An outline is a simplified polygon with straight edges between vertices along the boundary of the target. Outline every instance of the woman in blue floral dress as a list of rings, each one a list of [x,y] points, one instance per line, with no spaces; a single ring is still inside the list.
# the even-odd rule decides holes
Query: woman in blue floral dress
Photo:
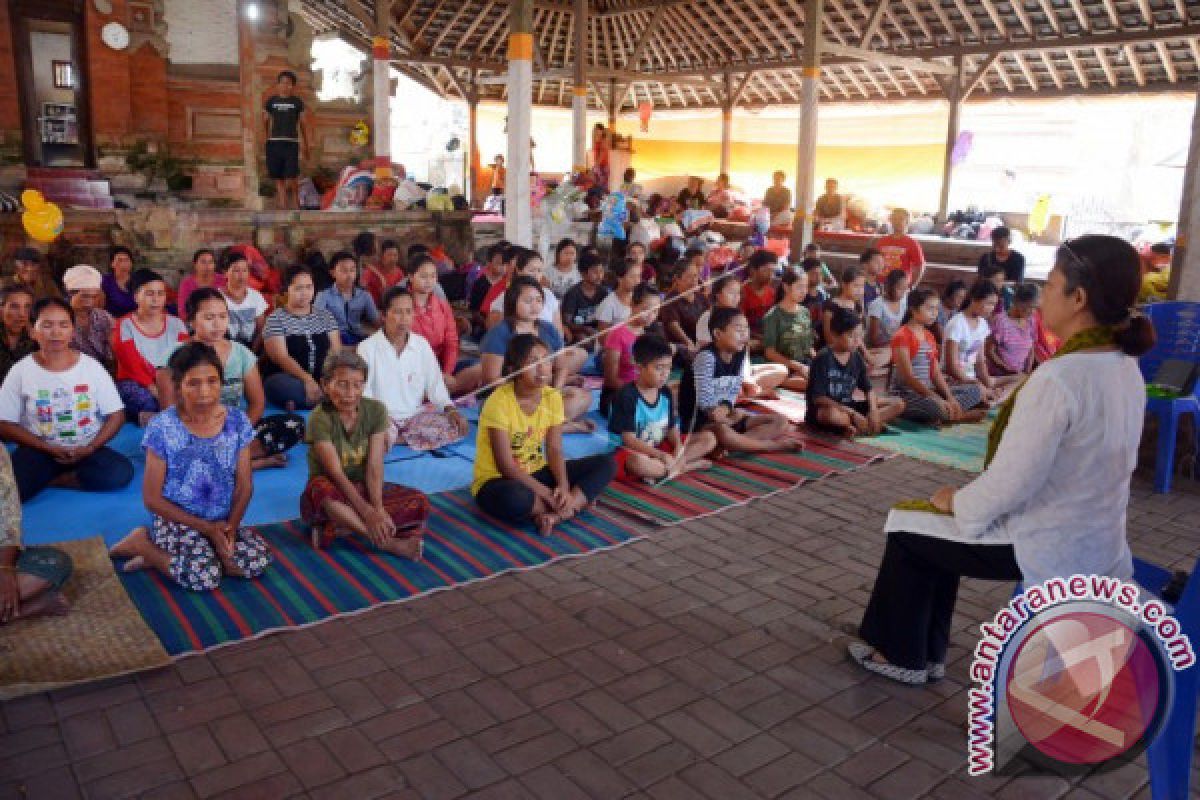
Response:
[[[177,404],[152,419],[142,440],[147,457],[142,499],[154,518],[151,527],[138,527],[109,551],[113,557],[129,559],[124,570],[157,569],[188,589],[202,592],[217,588],[223,575],[250,578],[261,576],[271,561],[270,548],[258,534],[240,524],[253,492],[251,454],[255,431],[244,412],[221,403],[222,365],[214,349],[205,343],[193,342],[180,347],[168,360]]]

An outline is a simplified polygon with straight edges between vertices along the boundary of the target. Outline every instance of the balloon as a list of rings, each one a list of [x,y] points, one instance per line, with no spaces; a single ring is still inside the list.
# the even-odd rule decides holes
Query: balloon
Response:
[[[970,131],[961,131],[956,139],[951,155],[951,161],[952,165],[957,166],[967,159],[973,145],[973,133]]]
[[[21,195],[21,201],[26,211],[34,211],[44,206],[46,202],[41,192],[35,189],[25,189]]]
[[[25,211],[22,215],[23,227],[30,237],[39,242],[44,243],[50,243],[62,233],[64,226],[63,215],[60,208],[54,203],[47,203],[43,201],[41,205],[34,209]]]
[[[364,146],[368,144],[369,140],[369,128],[365,120],[360,120],[355,123],[351,130],[349,139],[351,144],[355,146]]]
[[[1039,235],[1045,231],[1049,221],[1051,196],[1048,194],[1040,194],[1030,213],[1028,223],[1030,233],[1035,236]]]

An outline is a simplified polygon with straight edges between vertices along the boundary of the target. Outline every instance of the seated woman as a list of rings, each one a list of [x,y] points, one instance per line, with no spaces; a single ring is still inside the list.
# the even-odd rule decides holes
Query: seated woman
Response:
[[[888,535],[882,563],[859,630],[862,641],[849,645],[850,657],[869,671],[917,686],[943,677],[950,629],[960,577],[1023,582],[1027,590],[1059,576],[1100,575],[1131,581],[1134,568],[1126,535],[1126,514],[1144,419],[1145,389],[1136,359],[1154,344],[1151,321],[1132,310],[1138,287],[1138,255],[1128,241],[1096,234],[1067,241],[1059,249],[1042,297],[1046,326],[1066,341],[1056,355],[1044,364],[1006,402],[989,439],[984,472],[962,488],[942,487],[926,502],[905,503],[890,513],[885,529]]]
[[[974,384],[978,386],[984,403],[992,403],[998,399],[1003,389],[1015,381],[1011,378],[994,378],[990,375],[985,358],[984,346],[990,333],[988,321],[996,307],[999,297],[998,291],[991,283],[979,281],[969,290],[967,306],[949,320],[944,332],[945,370],[951,385]]]
[[[300,500],[301,518],[311,526],[313,547],[328,547],[336,537],[352,534],[366,538],[375,548],[411,560],[420,559],[425,525],[431,506],[423,493],[407,487],[384,482],[383,472],[389,425],[387,408],[383,403],[363,396],[370,372],[365,360],[349,349],[330,353],[321,371],[325,398],[309,417],[307,438],[309,477]]]
[[[191,591],[210,591],[218,588],[223,575],[256,579],[271,562],[271,549],[258,533],[241,525],[253,492],[251,454],[254,432],[245,413],[222,402],[223,367],[215,349],[201,342],[188,342],[175,351],[168,364],[175,391],[175,405],[153,417],[142,440],[146,456],[142,501],[154,517],[150,528],[138,527],[110,549],[110,556],[128,560],[123,567],[125,572],[154,568]]]
[[[107,369],[115,371],[115,360],[112,343],[115,320],[104,308],[104,295],[101,289],[102,276],[96,268],[86,265],[76,265],[65,271],[63,278],[69,302],[74,314],[75,332],[71,345],[78,351],[95,359]]]
[[[73,349],[74,319],[70,307],[62,299],[48,298],[35,303],[33,311],[33,336],[39,350],[15,364],[0,388],[0,439],[18,445],[11,458],[21,501],[27,501],[55,481],[66,480],[86,491],[109,491],[122,488],[132,480],[134,469],[129,459],[104,445],[116,435],[124,422],[124,408],[111,376],[99,363]]]
[[[102,287],[105,297],[105,310],[117,319],[135,311],[137,306],[131,285],[133,270],[133,255],[129,247],[117,246],[110,249],[110,273],[103,276]]]
[[[225,254],[223,261],[224,285],[221,292],[226,301],[229,312],[229,337],[256,352],[261,352],[262,333],[269,305],[261,293],[248,284],[251,276],[250,264],[241,251],[232,251]]]
[[[700,272],[698,263],[694,260],[688,260],[678,267],[673,278],[671,291],[665,297],[660,317],[669,341],[677,345],[677,358],[687,361],[692,359],[700,346],[697,342],[699,318],[710,307],[706,296],[698,284]]]
[[[201,288],[189,295],[187,314],[192,323],[193,340],[212,347],[222,365],[221,401],[232,408],[243,409],[254,428],[255,438],[250,448],[252,466],[256,469],[285,466],[287,451],[304,440],[305,425],[303,418],[293,413],[278,414],[264,417],[265,396],[256,356],[241,343],[227,338],[229,314],[224,297],[216,288]],[[157,381],[158,391],[164,407],[176,402],[175,385],[170,369],[165,368],[158,370]]]
[[[555,526],[575,516],[591,503],[615,476],[615,462],[609,453],[566,461],[563,455],[562,437],[565,416],[562,396],[548,385],[551,377],[550,350],[537,335],[519,332],[508,341],[503,363],[503,374],[510,379],[488,396],[480,416],[472,493],[482,510],[506,522],[515,523],[532,519],[541,535],[549,535]]]
[[[166,312],[167,286],[161,276],[149,269],[139,269],[131,277],[130,288],[137,304],[136,310],[118,320],[113,335],[113,348],[117,367],[116,376],[117,386],[129,421],[143,426],[161,409],[155,379],[156,369],[165,366],[168,357],[178,344],[188,339],[187,328],[180,319]]]
[[[908,274],[898,269],[890,271],[885,277],[883,294],[877,297],[866,309],[867,322],[866,341],[871,363],[876,368],[886,366],[889,362],[889,350],[893,338],[902,325],[905,318],[906,298],[909,286]]]
[[[34,248],[22,247],[17,250],[14,256],[14,271],[12,279],[9,283],[9,288],[23,287],[31,293],[35,301],[44,297],[61,297],[61,293],[44,262],[44,256]]]
[[[459,335],[454,313],[447,301],[438,296],[434,290],[438,285],[437,265],[431,256],[426,253],[418,256],[410,263],[408,285],[413,307],[411,322],[412,331],[421,335],[432,349],[440,366],[445,385],[453,397],[466,394],[478,388],[482,380],[482,368],[476,364],[456,372],[459,353]]]
[[[179,284],[176,301],[182,318],[186,321],[190,320],[186,311],[190,294],[200,288],[211,288],[220,289],[224,286],[226,279],[225,275],[217,271],[217,266],[215,254],[210,248],[201,248],[194,253],[192,261],[192,272],[182,278]]]
[[[982,402],[982,391],[977,383],[949,386],[940,367],[939,349],[930,328],[935,323],[939,301],[936,293],[930,289],[918,288],[909,292],[903,324],[892,340],[893,360],[891,391],[906,403],[903,417],[935,426],[950,422],[978,422],[986,416],[986,408],[979,408]]]
[[[401,264],[401,254],[399,246],[395,240],[384,240],[380,246],[380,254],[378,262],[365,257],[362,262],[362,275],[361,284],[368,292],[382,313],[382,301],[387,290],[403,281],[406,276]]]
[[[991,334],[984,346],[988,372],[993,375],[1023,377],[1031,373],[1035,364],[1034,349],[1036,334],[1033,316],[1038,307],[1039,293],[1037,285],[1032,283],[1021,283],[1014,289],[1013,304],[1008,311],[997,311],[991,319]]]
[[[60,592],[72,572],[72,561],[66,553],[53,547],[22,547],[22,506],[7,449],[0,447],[0,626],[13,621],[44,615],[59,615],[67,613],[69,605]]]
[[[540,319],[543,289],[530,278],[518,276],[504,294],[504,319],[486,334],[480,346],[483,386],[493,386],[501,380],[505,355],[514,336],[524,333],[535,335],[544,343],[552,357],[552,386],[561,392],[567,423],[565,432],[591,432],[596,428],[592,420],[582,419],[589,409],[592,399],[590,392],[578,387],[566,385],[569,378],[577,374],[587,357],[577,348],[564,348],[563,340],[557,329]]]
[[[37,344],[30,335],[31,312],[34,301],[34,296],[31,290],[23,285],[15,285],[0,292],[0,383],[14,365],[37,349]]]
[[[807,274],[800,270],[786,269],[781,279],[782,294],[778,303],[768,311],[764,318],[763,333],[763,348],[766,361],[784,370],[781,386],[792,391],[802,391],[807,390],[810,366],[816,354],[816,339],[813,321],[803,303],[808,291]]]
[[[469,423],[453,404],[438,361],[427,340],[413,330],[414,308],[412,296],[401,287],[392,287],[384,293],[383,328],[358,345],[358,353],[367,365],[369,378],[363,396],[382,402],[387,408],[390,423],[387,442],[389,449],[399,441],[423,450],[436,449],[462,439],[469,430]]]
[[[338,352],[342,347],[336,319],[326,311],[313,308],[314,286],[312,273],[307,267],[299,266],[289,270],[282,279],[286,303],[269,315],[263,329],[264,350],[269,359],[264,365],[264,372],[271,368],[264,382],[266,396],[272,403],[289,411],[313,408],[321,399],[321,370],[329,354]]]
[[[954,279],[948,283],[942,292],[937,321],[933,329],[934,334],[939,346],[944,344],[944,333],[946,325],[952,317],[962,309],[967,300],[968,286],[966,282],[960,279]]]

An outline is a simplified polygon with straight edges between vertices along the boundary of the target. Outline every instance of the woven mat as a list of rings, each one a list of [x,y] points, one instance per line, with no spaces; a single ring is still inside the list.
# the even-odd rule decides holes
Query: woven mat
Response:
[[[993,416],[978,423],[951,424],[938,428],[904,419],[894,420],[884,434],[864,439],[869,445],[928,462],[950,467],[976,474],[982,472],[988,433],[993,422]]]
[[[61,543],[56,546],[67,552],[74,562],[74,571],[63,592],[71,606],[70,613],[61,617],[43,617],[16,621],[0,627],[0,700],[85,682],[94,681],[167,665],[172,661],[133,605],[116,574],[101,537]]]

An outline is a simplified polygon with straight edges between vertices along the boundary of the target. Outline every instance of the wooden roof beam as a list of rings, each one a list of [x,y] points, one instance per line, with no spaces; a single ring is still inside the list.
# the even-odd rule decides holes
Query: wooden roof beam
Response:
[[[666,5],[660,5],[654,11],[649,22],[640,34],[632,52],[623,64],[626,69],[638,69],[641,59],[650,43],[651,37],[655,35],[660,26],[667,9]]]
[[[1158,41],[1154,43],[1155,47],[1167,76],[1171,83],[1178,83],[1178,75],[1170,52],[1163,41]]]
[[[1055,34],[1061,34],[1061,22],[1057,11],[1050,0],[1039,0],[1039,4],[1046,18],[1048,23]],[[1020,2],[1020,0],[1015,0],[1015,2]]]
[[[883,19],[883,14],[888,9],[889,0],[878,0],[868,19],[859,41],[859,46],[865,48],[870,46],[872,40],[879,32]]]
[[[947,64],[872,50],[859,47],[838,44],[826,41],[821,44],[822,51],[848,58],[855,61],[913,69],[915,71],[939,74],[951,74],[954,70],[953,66]]]
[[[1106,52],[1106,48],[1096,48],[1095,53],[1102,70],[1110,87],[1115,88],[1119,85],[1119,80]],[[1062,88],[1060,84],[1059,88]]]
[[[1087,73],[1078,56],[1073,49],[1068,49],[1066,52],[1067,57],[1078,78],[1080,86],[1085,89],[1089,87],[1090,83]]]

